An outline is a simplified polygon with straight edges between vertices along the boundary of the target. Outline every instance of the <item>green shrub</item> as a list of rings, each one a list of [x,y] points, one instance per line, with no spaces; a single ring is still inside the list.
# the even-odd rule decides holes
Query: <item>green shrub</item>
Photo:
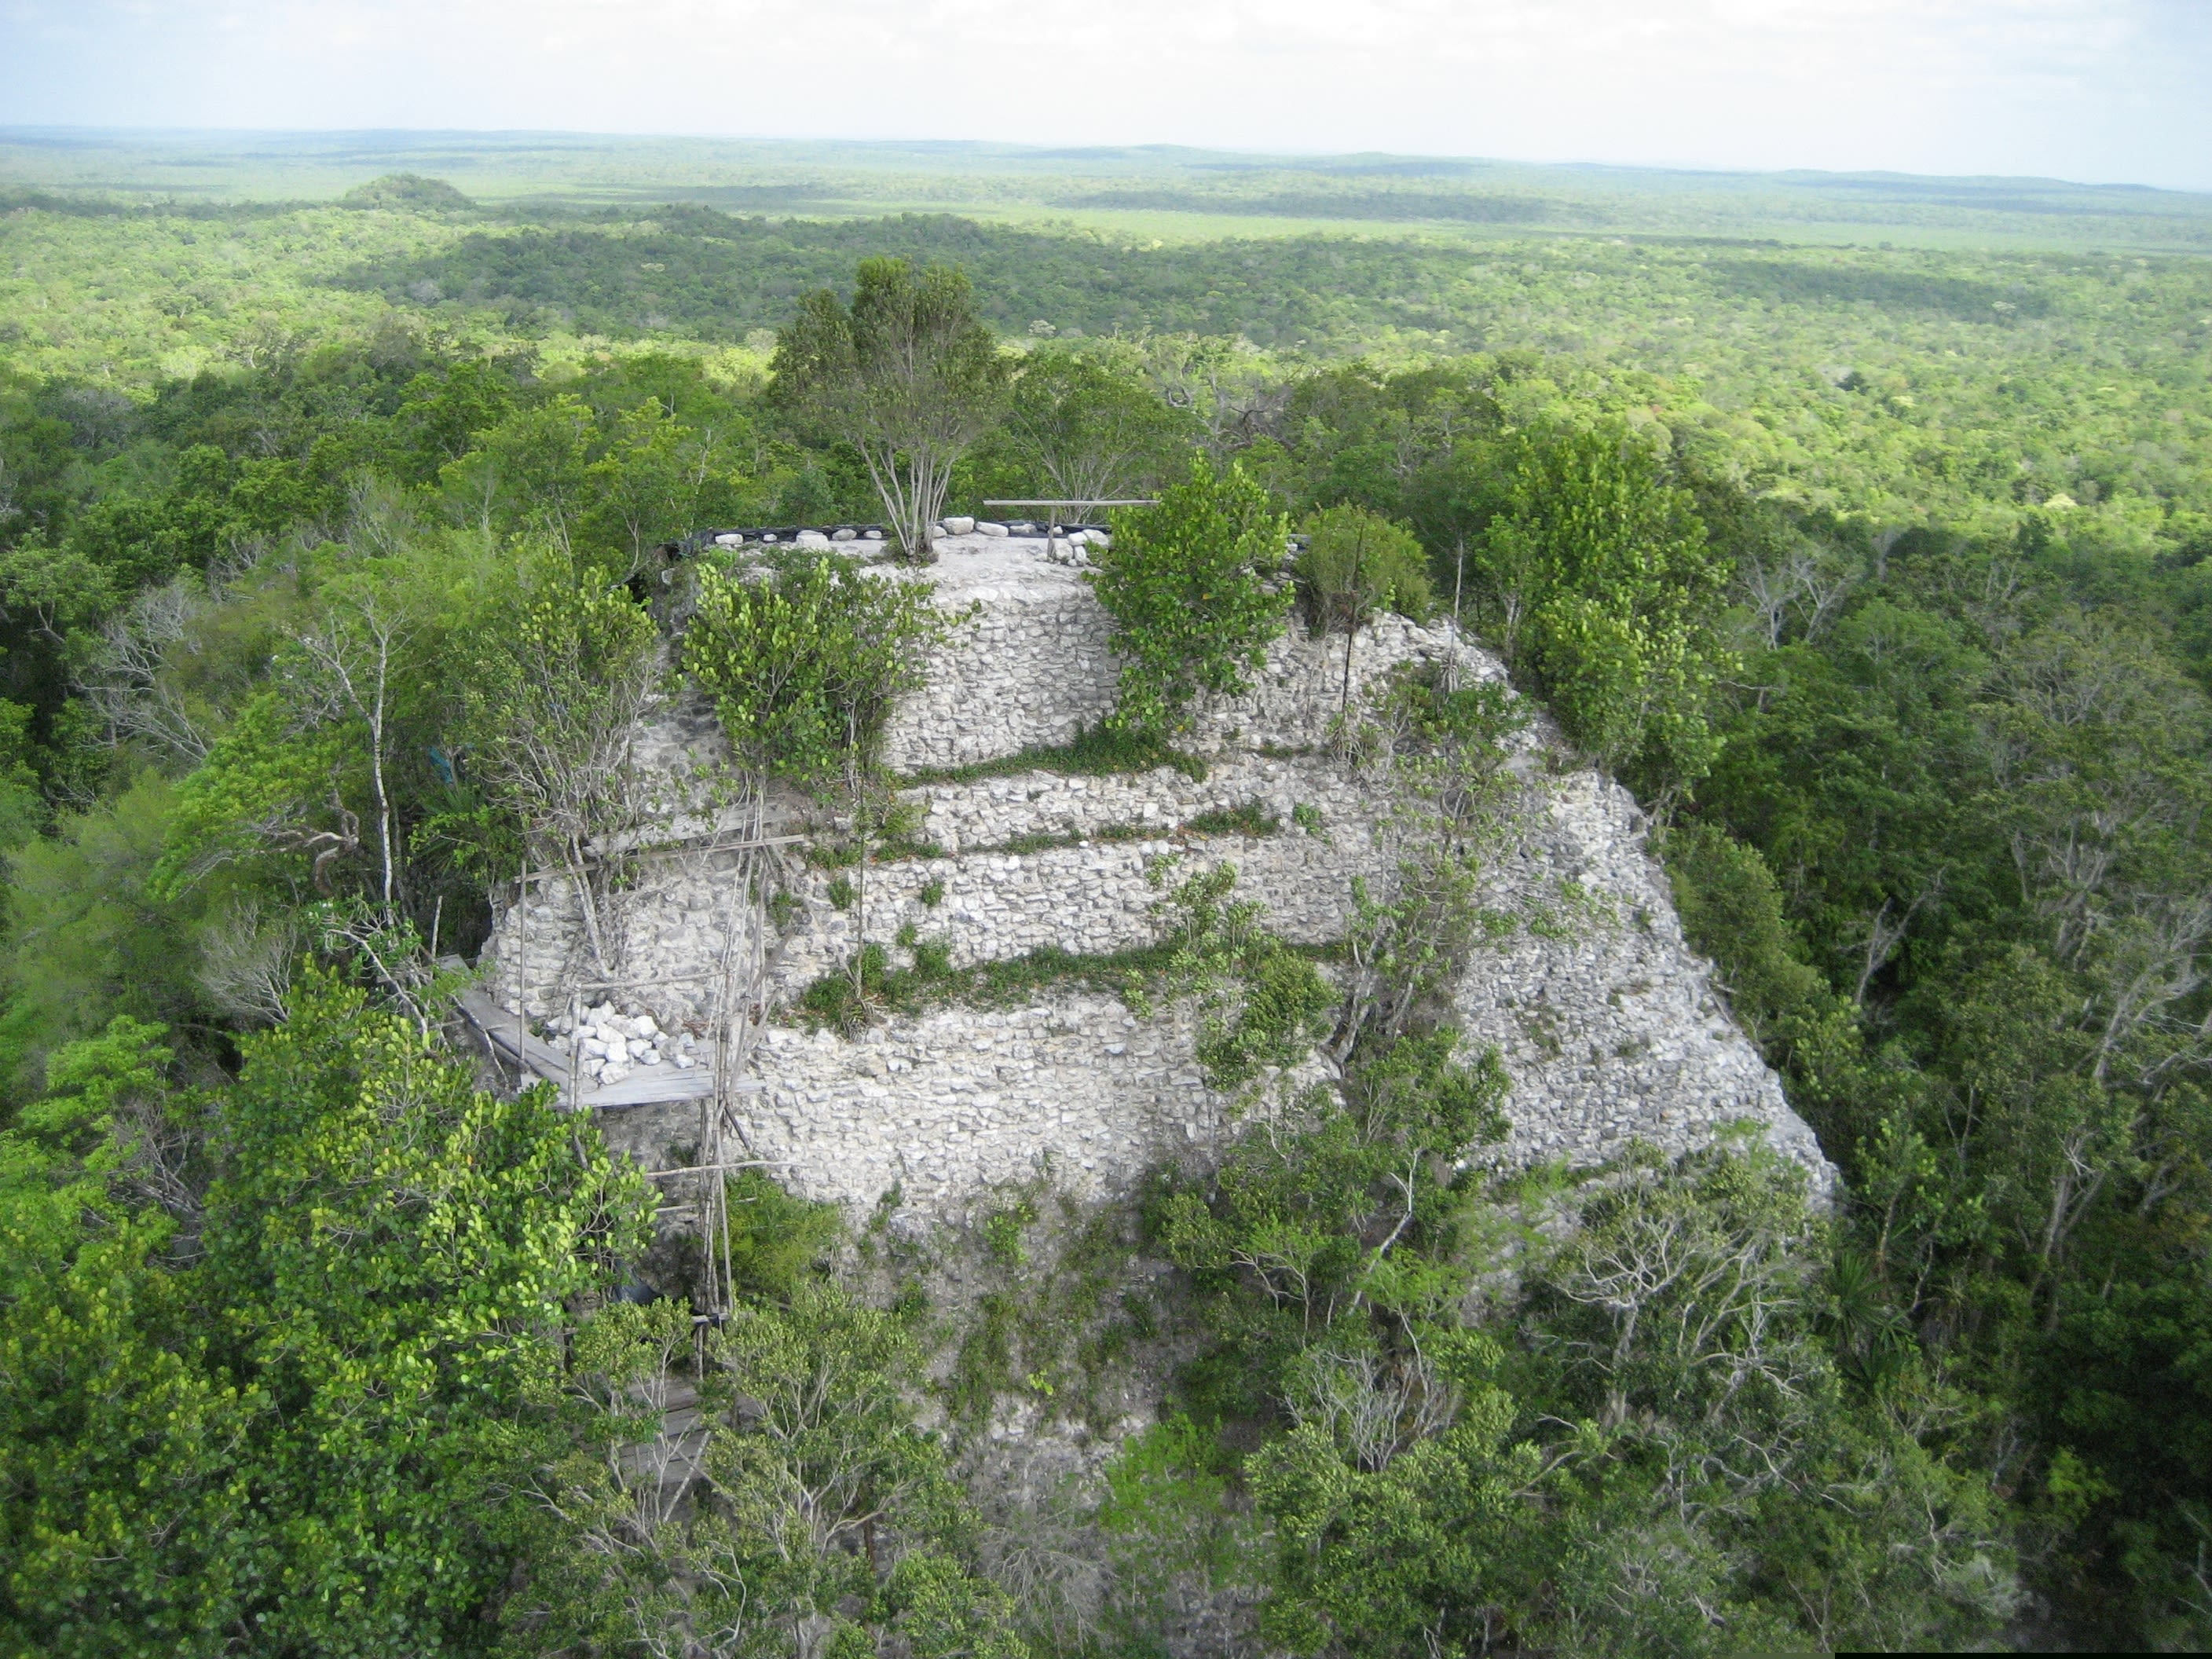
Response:
[[[1860,1043],[1851,1005],[1809,961],[1802,934],[1785,912],[1782,889],[1757,848],[1710,824],[1686,823],[1670,828],[1658,844],[1686,938],[1693,948],[1713,958],[1734,1011],[1775,1064],[1787,1069],[1806,1097],[1802,1105],[1813,1108],[1858,1056]]]
[[[1240,1089],[1257,1079],[1266,1069],[1293,1066],[1327,1031],[1328,1017],[1334,1012],[1338,997],[1311,961],[1262,937],[1240,965],[1243,979],[1233,1017],[1224,1009],[1212,1010],[1204,1019],[1194,1049],[1209,1087],[1226,1091]]]
[[[842,870],[853,868],[860,862],[863,849],[858,840],[848,836],[836,836],[808,842],[804,850],[804,861],[811,867],[827,870]]]
[[[1627,768],[1647,794],[1680,788],[1704,775],[1719,750],[1707,717],[1721,683],[1734,672],[1735,653],[1720,629],[1734,561],[1710,541],[1692,492],[1676,479],[1670,459],[1613,418],[1586,427],[1534,428],[1515,437],[1510,508],[1492,521],[1470,574],[1500,648],[1518,672],[1528,674],[1574,742],[1605,765]]]
[[[1267,580],[1280,564],[1287,532],[1284,516],[1271,510],[1266,490],[1233,463],[1218,473],[1202,454],[1194,458],[1188,480],[1164,490],[1158,506],[1115,514],[1114,538],[1088,576],[1115,623],[1115,649],[1121,659],[1119,701],[1111,723],[1117,730],[1159,738],[1188,725],[1188,706],[1201,690],[1235,696],[1249,690],[1245,674],[1262,665],[1267,646],[1283,631],[1288,599]]]
[[[861,946],[849,971],[841,969],[825,975],[809,984],[799,997],[798,1007],[803,1017],[814,1024],[850,1033],[866,1026],[872,1007],[881,1001],[887,985],[895,985],[897,978],[889,968],[887,954],[880,945],[870,943]]]
[[[1006,1267],[1019,1267],[1028,1260],[1023,1237],[1024,1228],[1038,1218],[1035,1205],[1025,1199],[1007,1210],[994,1212],[986,1219],[982,1231],[986,1249],[993,1260]]]
[[[729,1258],[734,1288],[749,1300],[788,1304],[817,1274],[836,1244],[842,1225],[837,1206],[792,1196],[763,1170],[744,1169],[728,1176],[727,1184]]]
[[[819,788],[855,765],[871,770],[884,726],[897,696],[921,685],[927,648],[945,638],[951,623],[932,604],[933,584],[873,575],[848,559],[824,554],[763,572],[708,569],[702,574],[697,612],[684,634],[683,668],[713,700],[734,747],[747,763],[775,772],[805,787]]]
[[[1344,505],[1321,509],[1305,521],[1306,543],[1294,566],[1309,614],[1316,632],[1349,634],[1378,610],[1425,621],[1435,610],[1425,553],[1411,531],[1363,507]]]

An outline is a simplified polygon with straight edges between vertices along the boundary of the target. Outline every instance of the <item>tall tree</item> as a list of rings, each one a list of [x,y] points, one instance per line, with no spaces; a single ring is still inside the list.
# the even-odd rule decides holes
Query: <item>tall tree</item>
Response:
[[[615,1262],[642,1249],[652,1206],[641,1176],[539,1086],[507,1101],[476,1089],[469,1066],[359,990],[319,976],[294,992],[284,1024],[245,1040],[242,1075],[210,1090],[178,1086],[162,1028],[118,1017],[103,1035],[58,1051],[50,1090],[0,1141],[0,1651],[81,1655],[469,1653],[494,1635],[485,1614],[514,1581],[516,1498],[550,1451],[544,1401],[561,1366],[568,1307],[610,1286]]]
[[[1059,349],[1031,353],[1015,382],[1006,430],[1010,446],[1033,472],[1069,504],[1108,501],[1150,489],[1171,469],[1176,451],[1186,447],[1194,424],[1170,408],[1139,380],[1112,367]]]
[[[773,367],[775,394],[803,420],[860,452],[906,560],[923,563],[930,559],[929,527],[941,513],[954,463],[998,422],[1006,404],[1007,367],[975,311],[970,283],[957,269],[933,265],[917,269],[903,259],[876,258],[862,262],[850,307],[825,289],[806,295],[792,323],[781,334]]]
[[[498,803],[515,814],[533,865],[563,872],[579,900],[597,972],[613,971],[604,908],[621,838],[669,803],[653,799],[636,764],[635,744],[658,682],[657,635],[647,613],[591,565],[548,544],[523,549],[474,644],[475,651],[459,697],[472,769]]]

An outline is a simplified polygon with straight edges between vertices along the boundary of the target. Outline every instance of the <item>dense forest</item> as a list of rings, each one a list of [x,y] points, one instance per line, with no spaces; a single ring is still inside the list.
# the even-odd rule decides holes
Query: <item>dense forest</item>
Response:
[[[2212,1643],[2212,273],[2195,257],[1836,248],[1658,236],[1443,244],[1307,235],[1170,245],[935,216],[774,222],[702,207],[485,209],[433,180],[393,179],[333,204],[155,204],[22,191],[0,218],[0,1635],[21,1653],[1150,1654],[1232,1649],[1381,1656],[2055,1646],[2186,1649]],[[1412,1024],[1360,1053],[1337,1109],[1294,1135],[1249,1134],[1210,1182],[1163,1179],[1121,1209],[1077,1218],[1024,1195],[981,1230],[976,1304],[933,1309],[898,1247],[744,1172],[731,1212],[744,1314],[702,1343],[656,1249],[641,1180],[540,1091],[502,1095],[445,1034],[446,957],[479,946],[530,817],[494,759],[538,693],[616,698],[663,641],[647,577],[698,526],[886,520],[869,448],[805,365],[882,255],[933,271],[962,319],[981,417],[945,478],[947,510],[1088,483],[1166,491],[1176,520],[1116,535],[1137,553],[1204,525],[1389,523],[1405,568],[1364,603],[1455,614],[1646,806],[1685,926],[1843,1177],[1832,1210],[1748,1142],[1579,1175],[1461,1168],[1455,1152],[1492,1133],[1498,1077]],[[1176,1354],[1168,1410],[1079,1490],[994,1488],[963,1450],[1008,1392],[1079,1416],[1138,1351]],[[1242,977],[1310,1027],[1327,986],[1293,953],[1193,927],[1155,991]],[[729,1406],[707,1438],[720,1506],[663,1514],[629,1451],[691,1399]],[[1477,767],[1496,708],[1436,693],[1406,717],[1446,764]]]

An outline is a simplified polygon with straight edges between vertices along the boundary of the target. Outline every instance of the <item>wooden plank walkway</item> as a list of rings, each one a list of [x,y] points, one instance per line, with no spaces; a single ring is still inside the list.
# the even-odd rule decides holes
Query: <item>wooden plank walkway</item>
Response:
[[[458,1002],[462,1012],[499,1053],[537,1077],[557,1085],[567,1105],[571,1066],[567,1054],[529,1032],[524,1022],[500,1009],[480,986],[463,994]],[[687,1070],[669,1066],[639,1072],[615,1084],[584,1089],[575,1104],[583,1109],[607,1109],[707,1099],[716,1093],[712,1066],[699,1065]],[[765,1085],[755,1079],[733,1079],[729,1086],[732,1094],[759,1094]]]

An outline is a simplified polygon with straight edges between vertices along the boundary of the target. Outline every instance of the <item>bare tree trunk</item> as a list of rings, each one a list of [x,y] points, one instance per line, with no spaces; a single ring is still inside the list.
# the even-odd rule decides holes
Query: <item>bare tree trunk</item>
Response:
[[[404,629],[373,596],[356,602],[351,609],[362,631],[359,641],[349,642],[334,616],[326,632],[301,635],[300,641],[326,680],[320,695],[327,709],[349,711],[363,720],[369,732],[372,784],[377,807],[380,873],[380,893],[383,925],[393,923],[398,872],[394,842],[393,814],[385,764],[391,657],[404,636]]]
[[[1854,1007],[1863,1007],[1866,991],[1874,976],[1889,962],[1902,942],[1917,910],[1942,892],[1944,883],[1944,872],[1939,870],[1910,903],[1903,915],[1893,923],[1887,920],[1892,902],[1886,898],[1869,921],[1869,933],[1863,963],[1853,992]]]
[[[1358,530],[1350,582],[1350,607],[1346,620],[1346,646],[1340,713],[1347,714],[1352,686],[1353,654],[1357,630],[1364,611],[1364,596],[1359,585],[1364,562],[1365,526],[1364,520]]]
[[[381,905],[386,927],[392,922],[394,868],[392,844],[392,813],[384,769],[385,732],[391,641],[389,632],[380,632],[377,638],[376,684],[371,720],[371,755],[373,783],[378,805],[381,869]]]

